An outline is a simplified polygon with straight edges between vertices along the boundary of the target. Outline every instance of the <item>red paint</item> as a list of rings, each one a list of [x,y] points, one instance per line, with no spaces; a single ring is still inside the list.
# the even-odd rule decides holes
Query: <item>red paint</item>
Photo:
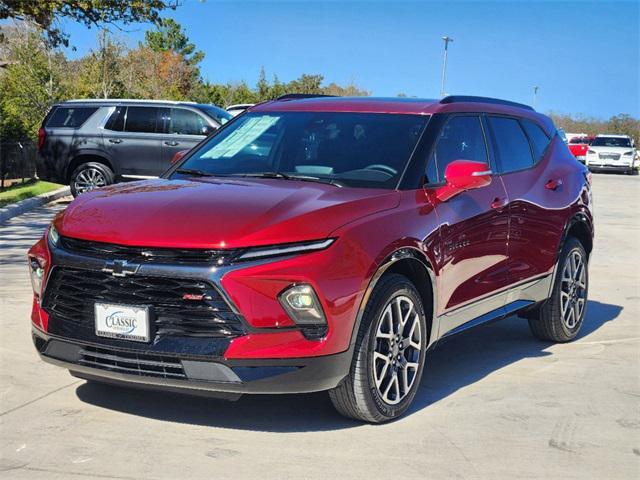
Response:
[[[267,329],[234,339],[224,356],[229,359],[307,357],[326,355],[345,351],[353,339],[355,320],[371,278],[388,257],[402,247],[412,249],[431,265],[435,279],[437,316],[509,286],[551,271],[556,261],[560,239],[569,219],[577,212],[592,220],[585,172],[556,137],[544,158],[534,168],[505,175],[477,175],[489,169],[487,164],[465,161],[450,164],[446,172],[447,185],[403,191],[373,189],[339,188],[329,185],[270,179],[206,178],[180,181],[163,179],[115,185],[81,195],[53,220],[61,235],[90,240],[136,246],[196,248],[237,248],[332,238],[338,239],[325,250],[232,271],[221,279],[226,293],[252,328]],[[517,115],[537,121],[548,133],[554,131],[550,119],[534,112],[505,106],[467,103],[442,105],[437,102],[363,99],[312,100],[271,102],[252,107],[252,111],[353,111],[408,114],[427,114],[482,111]],[[311,283],[319,296],[329,327],[326,339],[308,341],[294,326],[276,298],[291,283]],[[41,239],[29,252],[49,261],[46,243]],[[46,330],[46,316],[34,302],[32,319]],[[556,181],[556,189],[545,188],[549,179]]]
[[[177,152],[176,152],[171,160],[171,165],[175,164],[176,163],[184,157],[184,155],[190,151],[188,150],[181,150]]]

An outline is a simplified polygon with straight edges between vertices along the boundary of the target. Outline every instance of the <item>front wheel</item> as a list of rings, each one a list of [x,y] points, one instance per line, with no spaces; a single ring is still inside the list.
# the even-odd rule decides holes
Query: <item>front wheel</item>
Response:
[[[348,417],[373,423],[381,423],[401,416],[408,408],[417,392],[425,362],[426,347],[428,340],[425,311],[419,294],[415,287],[406,277],[396,274],[389,274],[381,279],[373,291],[365,310],[359,330],[349,376],[337,387],[329,392],[333,404],[340,413]]]
[[[551,296],[545,303],[529,320],[530,329],[535,336],[542,340],[556,342],[567,342],[573,340],[578,334],[583,322],[586,310],[588,290],[588,259],[584,246],[575,238],[569,237],[562,251]]]

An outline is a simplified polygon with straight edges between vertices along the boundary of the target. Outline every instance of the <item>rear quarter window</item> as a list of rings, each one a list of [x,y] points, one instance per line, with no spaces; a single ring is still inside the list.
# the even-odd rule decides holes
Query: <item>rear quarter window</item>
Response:
[[[80,128],[98,109],[98,107],[57,107],[48,120],[46,126],[53,128]]]
[[[550,140],[542,128],[535,123],[529,120],[522,120],[522,125],[526,133],[529,138],[534,155],[534,161],[536,162],[540,160],[544,154],[549,144]]]

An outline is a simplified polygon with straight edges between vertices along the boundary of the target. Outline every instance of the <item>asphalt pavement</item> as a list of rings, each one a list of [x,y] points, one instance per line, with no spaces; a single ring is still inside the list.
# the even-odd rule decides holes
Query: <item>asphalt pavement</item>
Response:
[[[70,376],[65,370],[40,362],[30,340],[31,289],[25,261],[26,250],[40,236],[50,219],[66,202],[53,203],[13,219],[0,228],[0,479],[170,479],[403,478],[467,478],[640,479],[640,176],[594,175],[597,234],[590,270],[590,298],[585,323],[578,339],[570,344],[554,345],[533,339],[524,320],[515,317],[461,334],[430,353],[419,393],[407,415],[393,423],[376,426],[355,423],[336,414],[325,394],[244,397],[234,404],[209,399],[91,385]]]

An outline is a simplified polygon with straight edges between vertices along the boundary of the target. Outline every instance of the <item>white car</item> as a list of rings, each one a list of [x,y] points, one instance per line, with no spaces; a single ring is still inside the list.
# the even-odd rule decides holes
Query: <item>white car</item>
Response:
[[[254,106],[254,104],[250,103],[246,103],[248,104],[239,104],[231,105],[226,108],[226,111],[235,117],[236,116],[244,111],[248,108]]]
[[[597,135],[587,150],[586,161],[587,168],[592,171],[624,171],[630,174],[634,173],[639,164],[638,156],[635,149],[634,140],[630,137],[626,135],[606,135]]]

